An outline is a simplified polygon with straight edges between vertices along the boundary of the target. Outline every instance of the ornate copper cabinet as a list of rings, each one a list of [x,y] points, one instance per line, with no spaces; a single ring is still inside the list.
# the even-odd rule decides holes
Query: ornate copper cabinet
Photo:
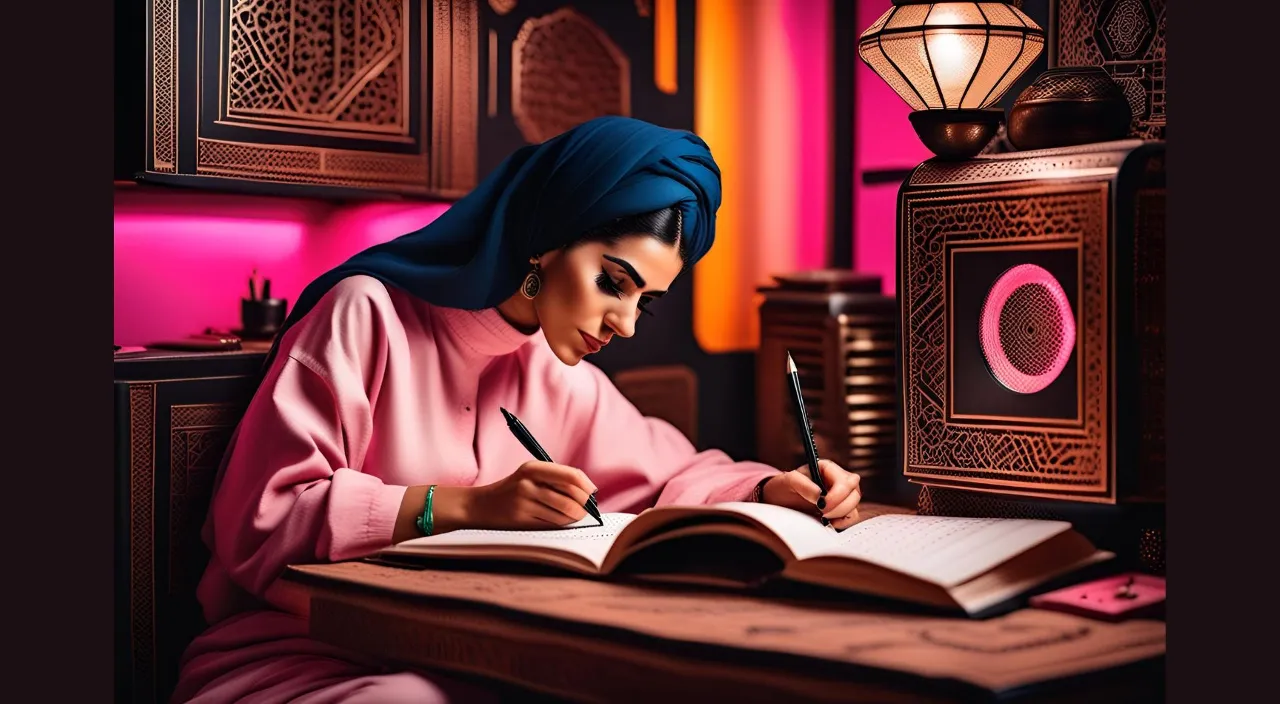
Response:
[[[900,461],[904,475],[913,482],[939,487],[1107,504],[1128,500],[1164,500],[1164,222],[1163,143],[1131,140],[1059,149],[986,156],[959,163],[928,161],[916,168],[900,191],[898,254],[900,310],[899,400],[904,441]]]
[[[917,508],[921,514],[1040,518],[1070,521],[1103,548],[1116,552],[1122,566],[1161,574],[1164,568],[1165,418],[1164,142],[1133,140],[985,156],[962,162],[926,162],[915,169],[899,193],[898,237],[900,478],[918,486]]]

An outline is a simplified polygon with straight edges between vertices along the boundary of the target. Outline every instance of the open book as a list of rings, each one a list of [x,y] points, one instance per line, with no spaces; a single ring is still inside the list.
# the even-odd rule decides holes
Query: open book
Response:
[[[741,585],[783,579],[977,614],[1075,569],[1115,556],[1097,549],[1066,522],[1040,520],[940,517],[890,513],[869,518],[839,533],[810,516],[787,508],[758,503],[734,502],[701,506],[671,506],[647,510],[641,514],[605,513],[603,527],[589,517],[565,529],[538,531],[463,530],[405,541],[380,552],[380,557],[394,562],[423,562],[433,558],[507,560],[553,566],[592,576],[614,575],[662,581]]]

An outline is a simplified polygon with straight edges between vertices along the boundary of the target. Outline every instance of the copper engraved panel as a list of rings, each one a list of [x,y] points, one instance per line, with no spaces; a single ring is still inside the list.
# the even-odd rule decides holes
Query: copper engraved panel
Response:
[[[907,194],[903,199],[904,239],[902,243],[904,299],[902,313],[907,347],[903,349],[904,381],[905,476],[945,484],[948,479],[983,485],[991,490],[1060,495],[1078,491],[1084,499],[1108,500],[1115,488],[1110,471],[1108,376],[1109,347],[1106,238],[1108,185],[1100,182],[1086,184],[978,187],[964,195],[950,194],[941,199],[931,190]],[[1039,418],[1025,418],[1018,424],[989,420],[977,421],[948,419],[951,367],[948,346],[951,333],[948,256],[955,248],[978,246],[1028,247],[1048,245],[1080,248],[1079,347],[1081,417],[1075,427],[1046,427]]]
[[[409,27],[408,0],[229,0],[229,37],[225,55],[223,119],[281,124],[328,130],[403,136],[408,135],[408,97]]]
[[[269,184],[345,188],[447,198],[463,195],[476,184],[478,0],[191,0],[197,11],[183,14],[183,35],[195,38],[178,49],[178,0],[151,0],[149,15],[150,158],[145,171],[173,175],[173,182],[215,183],[203,177]],[[180,100],[180,93],[198,97]]]
[[[1147,139],[1164,139],[1166,122],[1166,0],[1053,0],[1051,7],[1049,66],[1101,66],[1118,82],[1128,98],[1134,117],[1131,136]]]
[[[573,8],[565,7],[547,15],[525,21],[512,47],[512,113],[519,128],[528,143],[539,143],[588,120],[605,115],[630,115],[630,63],[628,58],[603,30]]]
[[[152,51],[150,70],[152,74],[151,89],[152,153],[151,168],[158,172],[172,173],[176,170],[178,146],[178,33],[177,10],[178,0],[152,0],[152,11],[149,15]]]
[[[130,440],[129,515],[130,611],[131,651],[136,687],[154,687],[155,660],[154,655],[156,634],[154,629],[155,577],[153,558],[154,482],[155,462],[154,436],[156,404],[156,386],[152,384],[135,384],[129,387]]]
[[[1041,179],[1049,175],[1057,178],[1074,175],[1087,175],[1091,173],[1114,172],[1126,158],[1128,148],[1142,144],[1137,139],[1119,142],[1092,144],[1060,148],[1022,151],[986,156],[960,161],[929,160],[917,167],[908,179],[911,186]]]
[[[177,405],[171,406],[170,443],[170,533],[169,588],[171,593],[190,593],[200,575],[183,573],[183,557],[193,554],[200,546],[192,543],[199,540],[201,526],[195,523],[204,515],[190,516],[193,507],[206,507],[211,497],[214,479],[233,430],[243,412],[243,407],[237,404],[218,403],[210,404]]]

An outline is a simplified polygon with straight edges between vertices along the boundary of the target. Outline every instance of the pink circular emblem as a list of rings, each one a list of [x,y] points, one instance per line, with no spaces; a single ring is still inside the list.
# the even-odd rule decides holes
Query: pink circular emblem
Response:
[[[1028,394],[1040,391],[1053,382],[1066,366],[1075,345],[1076,327],[1073,313],[1065,292],[1055,277],[1044,268],[1031,264],[1022,264],[1009,269],[999,277],[986,296],[980,318],[980,342],[984,356],[993,374],[999,382],[1014,392]]]

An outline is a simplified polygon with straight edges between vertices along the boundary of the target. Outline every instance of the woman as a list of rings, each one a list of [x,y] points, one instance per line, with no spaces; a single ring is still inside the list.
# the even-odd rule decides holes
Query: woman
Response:
[[[824,515],[839,529],[855,521],[859,478],[824,460],[825,496],[802,468],[787,472],[696,448],[668,423],[642,416],[597,368],[580,360],[618,337],[632,337],[639,315],[710,248],[720,196],[719,170],[704,142],[694,135],[620,117],[594,119],[543,144],[520,149],[465,198],[424,229],[364,251],[312,283],[301,295],[269,359],[265,376],[227,450],[203,533],[213,555],[197,592],[210,627],[186,652],[175,701],[481,701],[487,693],[453,677],[394,671],[306,637],[305,608],[278,579],[287,564],[359,558],[404,539],[465,528],[554,529],[582,519],[587,496],[597,491],[600,510],[636,512],[655,505],[757,500]],[[522,417],[557,464],[533,461],[507,428],[500,406]]]

